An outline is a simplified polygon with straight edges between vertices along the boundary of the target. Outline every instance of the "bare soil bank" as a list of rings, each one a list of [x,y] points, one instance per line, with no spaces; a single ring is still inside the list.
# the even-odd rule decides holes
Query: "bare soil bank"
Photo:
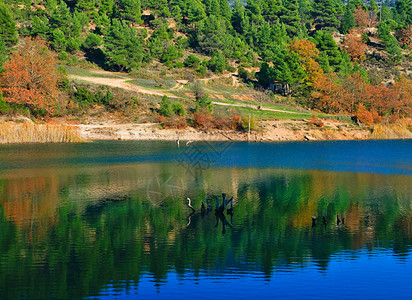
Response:
[[[189,127],[185,129],[163,129],[156,123],[137,124],[137,123],[118,124],[113,122],[87,123],[87,125],[83,124],[77,125],[80,129],[82,138],[89,140],[163,140],[198,141],[202,140],[215,141],[225,141],[229,140],[244,141],[248,140],[248,132],[216,130],[200,130]],[[309,123],[305,120],[298,121],[286,120],[260,122],[259,130],[250,132],[249,140],[254,141],[288,141],[311,140],[343,140],[366,139],[371,138],[370,131],[366,128],[360,128],[354,125],[346,123],[333,121],[326,121],[324,127],[317,127]]]

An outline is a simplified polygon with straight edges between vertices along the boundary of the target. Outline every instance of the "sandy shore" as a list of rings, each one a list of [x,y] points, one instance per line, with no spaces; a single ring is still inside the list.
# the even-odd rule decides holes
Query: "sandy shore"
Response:
[[[216,130],[207,131],[195,129],[191,127],[184,129],[163,129],[156,123],[151,123],[139,124],[135,123],[119,124],[108,122],[105,123],[87,124],[76,125],[80,128],[82,138],[89,140],[166,140],[197,141],[201,140],[218,141],[226,141],[230,140],[241,141],[247,141],[249,135],[245,132]],[[370,133],[368,129],[363,129],[351,124],[332,121],[326,121],[324,127],[317,127],[308,123],[306,120],[295,121],[287,120],[261,122],[258,130],[250,133],[249,139],[253,141],[289,141],[312,140],[343,140],[366,139],[370,138]]]

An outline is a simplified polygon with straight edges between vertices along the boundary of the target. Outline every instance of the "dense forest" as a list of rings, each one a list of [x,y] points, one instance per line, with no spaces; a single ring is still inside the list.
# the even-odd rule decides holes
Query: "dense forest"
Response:
[[[411,63],[412,59],[412,0],[401,0],[379,7],[374,0],[366,4],[359,0],[350,0],[345,4],[338,0],[249,0],[245,1],[209,0],[45,0],[31,1],[1,0],[0,5],[0,100],[0,112],[4,112],[9,105],[22,105],[35,114],[60,114],[62,108],[88,97],[87,91],[72,91],[62,66],[76,65],[85,60],[107,70],[133,73],[156,60],[170,69],[186,69],[196,78],[210,73],[237,72],[242,80],[259,88],[281,87],[279,92],[289,97],[300,96],[306,100],[301,105],[328,113],[344,113],[355,115],[364,123],[390,122],[409,115],[412,107]],[[95,102],[109,103],[114,96],[109,91],[93,98]],[[198,108],[210,110],[210,102],[197,96]]]

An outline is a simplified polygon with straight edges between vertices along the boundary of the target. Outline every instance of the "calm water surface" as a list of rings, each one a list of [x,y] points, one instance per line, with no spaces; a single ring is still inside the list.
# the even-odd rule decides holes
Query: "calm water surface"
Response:
[[[409,299],[412,291],[412,140],[370,141],[295,143],[193,143],[178,147],[172,142],[98,142],[84,144],[24,145],[0,145],[0,299],[76,299],[80,298],[199,299],[249,299],[253,297],[307,299],[393,299]],[[216,215],[213,211],[200,212],[201,203],[207,199],[214,207],[222,192],[233,198],[233,214]],[[189,196],[196,211],[193,215],[184,200]]]

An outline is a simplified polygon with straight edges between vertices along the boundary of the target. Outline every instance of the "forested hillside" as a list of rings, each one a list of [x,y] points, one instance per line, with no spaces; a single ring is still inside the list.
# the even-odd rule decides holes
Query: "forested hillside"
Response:
[[[0,112],[5,111],[7,106],[20,105],[27,107],[35,114],[61,114],[66,107],[84,99],[69,84],[64,69],[56,66],[84,66],[84,60],[108,71],[134,73],[157,61],[169,70],[184,70],[190,81],[213,73],[238,72],[240,78],[251,87],[276,89],[278,93],[290,98],[301,97],[300,105],[328,113],[345,113],[358,116],[361,121],[368,124],[391,121],[410,115],[412,103],[411,67],[412,55],[412,0],[397,0],[391,8],[383,4],[381,11],[375,1],[365,4],[360,0],[349,0],[345,5],[339,0],[237,0],[230,4],[225,0],[45,0],[30,1],[0,0],[0,53],[1,77]],[[209,102],[200,94],[196,108],[211,111]],[[93,101],[109,104],[113,96],[108,90]],[[48,46],[52,51],[45,51]]]

